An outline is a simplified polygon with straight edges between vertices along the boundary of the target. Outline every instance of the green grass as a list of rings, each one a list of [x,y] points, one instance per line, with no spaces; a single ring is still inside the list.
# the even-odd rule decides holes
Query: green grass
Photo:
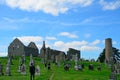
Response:
[[[63,64],[62,62],[60,67],[59,67],[52,63],[51,66],[51,70],[47,70],[41,62],[39,58],[34,58],[35,62],[35,65],[39,65],[40,67],[40,71],[41,71],[40,75],[36,75],[35,78],[35,80],[50,80],[51,77],[51,80],[109,80],[110,70],[111,69],[109,69],[104,65],[106,64],[100,64],[102,65],[102,69],[103,70],[99,71],[96,69],[98,64],[99,64],[101,63],[93,62],[79,62],[79,64],[83,63],[85,65],[85,69],[81,71],[78,71],[74,70],[74,62],[67,62],[72,64],[72,66],[69,71],[65,71],[63,68]],[[25,62],[27,70],[27,74],[25,76],[21,75],[18,71],[17,73],[19,63],[19,59],[17,56],[15,59],[14,57],[13,64],[12,66],[11,64],[11,76],[0,76],[0,80],[30,80],[29,67],[29,59],[30,61],[29,57],[26,58],[26,62]],[[5,72],[5,71],[7,60],[7,58],[0,58],[0,62],[2,63],[4,71],[3,69],[3,72]],[[95,67],[94,71],[92,71],[88,70],[88,65],[92,63]],[[118,75],[118,80],[120,80],[120,75]]]

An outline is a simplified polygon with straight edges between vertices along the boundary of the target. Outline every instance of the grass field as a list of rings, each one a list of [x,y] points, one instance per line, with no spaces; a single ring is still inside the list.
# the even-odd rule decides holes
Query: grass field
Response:
[[[69,71],[65,71],[63,67],[63,63],[62,62],[60,67],[59,67],[52,63],[51,66],[51,70],[47,70],[41,62],[39,58],[34,58],[35,62],[35,64],[40,66],[40,75],[36,75],[35,78],[35,80],[109,80],[110,70],[111,69],[106,68],[108,67],[104,65],[106,64],[100,64],[102,65],[102,69],[103,70],[99,71],[96,69],[98,64],[99,64],[101,63],[93,62],[79,62],[79,64],[83,63],[85,65],[85,69],[81,70],[83,71],[78,71],[74,70],[74,62],[68,62],[72,64],[72,66],[71,66]],[[0,76],[0,80],[30,80],[29,67],[29,60],[28,56],[26,59],[26,63],[25,61],[27,73],[27,74],[23,76],[24,75],[21,75],[18,71],[17,73],[19,63],[19,59],[17,56],[15,59],[14,57],[13,64],[12,66],[11,64],[11,76]],[[3,72],[5,72],[6,65],[7,61],[7,58],[0,58],[0,62],[2,63],[4,69]],[[95,67],[96,68],[92,71],[88,70],[88,65],[92,63]],[[120,80],[120,75],[118,75],[118,80]]]

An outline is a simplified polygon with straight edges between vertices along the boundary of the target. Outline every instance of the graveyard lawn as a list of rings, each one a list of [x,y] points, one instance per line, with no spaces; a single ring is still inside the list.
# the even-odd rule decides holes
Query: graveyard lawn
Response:
[[[85,68],[81,71],[78,71],[74,70],[74,62],[66,62],[68,63],[72,64],[71,65],[70,69],[67,71],[65,71],[63,67],[64,67],[64,63],[63,65],[62,61],[59,67],[52,63],[51,64],[51,70],[47,70],[41,62],[42,61],[38,58],[33,58],[35,61],[35,65],[39,65],[40,67],[40,75],[36,75],[35,78],[35,80],[109,80],[110,73],[110,69],[108,68],[107,67],[105,64],[101,64],[102,66],[102,67],[101,71],[98,71],[97,68],[98,64],[99,64],[101,63],[93,62],[80,62],[77,64],[84,64]],[[4,57],[5,58],[0,58],[0,61],[3,66],[3,70],[4,74],[3,76],[0,76],[0,80],[30,80],[29,65],[30,58],[28,57],[27,57],[25,62],[26,68],[26,75],[22,75],[16,70],[18,70],[19,62],[19,57],[15,57],[12,62],[13,64],[11,66],[11,76],[6,76],[5,73],[6,66],[8,58]],[[94,65],[94,69],[93,71],[89,70],[88,71],[88,66],[89,64],[93,64]],[[120,80],[120,75],[118,75],[118,80]]]

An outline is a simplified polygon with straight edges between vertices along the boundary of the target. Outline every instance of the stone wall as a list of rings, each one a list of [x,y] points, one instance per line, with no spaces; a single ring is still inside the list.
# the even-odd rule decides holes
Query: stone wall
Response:
[[[8,56],[20,56],[25,55],[26,56],[30,56],[31,53],[33,56],[38,56],[39,51],[38,50],[38,49],[35,44],[36,43],[31,42],[28,46],[25,46],[20,40],[16,38],[17,39],[13,40],[13,43],[12,41],[8,47]]]
[[[75,60],[77,58],[74,56],[78,55],[77,56],[78,61],[80,58],[80,50],[72,49],[74,48],[69,48],[69,50],[67,52],[67,59],[70,60]]]

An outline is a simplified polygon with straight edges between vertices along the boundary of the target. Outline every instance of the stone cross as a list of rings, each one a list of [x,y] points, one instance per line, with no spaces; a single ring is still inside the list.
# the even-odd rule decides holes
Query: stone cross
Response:
[[[10,69],[11,61],[9,57],[8,62],[6,68],[6,75],[9,76],[11,75]]]
[[[24,64],[25,62],[25,57],[26,56],[22,55],[21,60],[21,64]]]
[[[32,57],[32,53],[30,56],[30,61],[29,66],[30,66],[32,62],[34,66],[35,65],[33,60]]]

